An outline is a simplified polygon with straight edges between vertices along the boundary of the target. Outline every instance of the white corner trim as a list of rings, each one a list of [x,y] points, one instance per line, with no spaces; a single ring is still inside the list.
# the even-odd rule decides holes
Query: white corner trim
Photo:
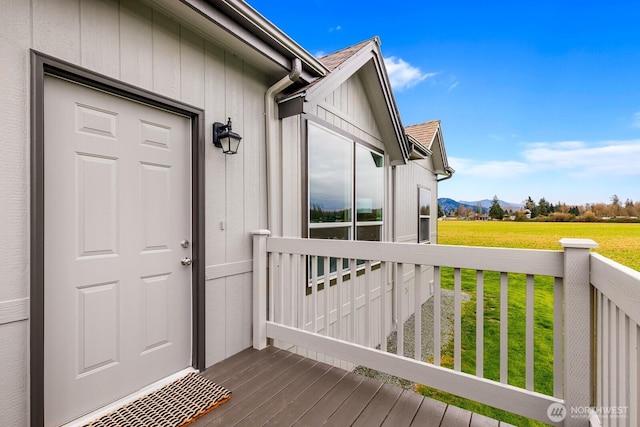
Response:
[[[29,305],[29,297],[20,299],[5,301],[0,302],[0,325],[13,322],[27,320],[29,317],[28,307]]]

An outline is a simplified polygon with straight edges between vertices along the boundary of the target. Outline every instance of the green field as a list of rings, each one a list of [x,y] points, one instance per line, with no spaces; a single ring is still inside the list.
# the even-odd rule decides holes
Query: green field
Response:
[[[640,271],[640,223],[582,223],[576,222],[564,223],[542,222],[484,221],[466,221],[451,220],[438,222],[438,244],[478,246],[560,250],[558,242],[561,238],[587,238],[593,240],[600,245],[595,251],[620,263]]]
[[[439,244],[561,250],[558,241],[562,238],[589,238],[601,245],[595,251],[616,261],[640,271],[640,224],[503,222],[499,221],[439,221]],[[534,328],[535,337],[534,390],[546,394],[553,394],[553,356],[552,349],[553,327],[553,277],[535,277]],[[524,388],[525,364],[525,275],[509,274],[508,322],[509,356],[509,384]],[[499,354],[500,296],[499,273],[486,271],[484,302],[484,377],[499,381]],[[475,271],[462,270],[462,289],[472,298],[462,308],[462,371],[475,375],[475,308],[476,302]],[[426,387],[418,386],[417,391],[440,400],[519,426],[542,424]],[[453,289],[453,269],[442,268],[442,288]],[[442,365],[452,367],[453,341],[443,349]]]

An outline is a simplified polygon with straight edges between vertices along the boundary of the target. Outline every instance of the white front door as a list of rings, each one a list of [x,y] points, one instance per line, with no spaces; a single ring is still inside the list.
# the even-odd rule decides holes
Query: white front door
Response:
[[[45,425],[59,425],[121,398],[191,365],[191,267],[180,262],[191,255],[191,200],[191,126],[189,118],[47,75],[44,86],[45,208],[45,358],[44,375]]]

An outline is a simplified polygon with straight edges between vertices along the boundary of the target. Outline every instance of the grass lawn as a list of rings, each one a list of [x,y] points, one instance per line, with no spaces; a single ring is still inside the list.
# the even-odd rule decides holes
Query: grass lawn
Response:
[[[589,238],[601,245],[595,252],[640,271],[640,224],[578,223],[551,223],[484,221],[440,221],[439,225],[439,244],[561,250],[557,241],[564,237]],[[535,314],[534,337],[534,390],[546,394],[553,394],[553,321],[553,277],[535,277],[534,310]],[[509,361],[509,384],[525,387],[525,275],[509,274],[508,317]],[[499,381],[499,345],[500,281],[498,272],[485,272],[484,290],[484,377]],[[462,289],[472,297],[462,308],[462,370],[475,375],[475,331],[476,279],[474,270],[462,270]],[[418,391],[425,395],[519,426],[543,425],[533,421],[423,386],[417,386]],[[443,349],[442,366],[453,367],[453,341]],[[442,288],[453,289],[453,269],[442,268]]]

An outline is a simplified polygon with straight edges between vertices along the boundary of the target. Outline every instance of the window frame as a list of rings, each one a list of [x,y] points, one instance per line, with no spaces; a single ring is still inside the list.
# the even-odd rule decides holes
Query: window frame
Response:
[[[418,185],[417,200],[417,242],[420,244],[431,244],[431,212],[430,214],[432,203],[432,192],[431,188],[423,185]],[[429,208],[429,214],[427,215],[422,214],[421,196],[423,192],[428,192]],[[425,240],[423,237],[421,231],[422,220],[427,219],[427,235]]]
[[[306,117],[301,127],[304,140],[303,157],[304,171],[302,179],[306,182],[303,187],[306,192],[303,198],[303,226],[302,235],[307,238],[311,238],[312,229],[335,228],[349,228],[349,241],[357,241],[358,227],[366,227],[371,226],[380,227],[380,242],[385,241],[387,225],[385,219],[387,208],[387,196],[386,192],[388,179],[386,171],[388,161],[385,151],[368,143],[357,137],[321,119],[314,117]],[[322,130],[335,134],[351,144],[351,169],[352,173],[351,186],[351,222],[311,223],[311,179],[309,171],[310,167],[310,149],[309,130],[310,124]],[[382,221],[358,221],[357,216],[357,150],[359,146],[382,157],[382,192],[381,196],[382,206]],[[334,271],[330,271],[328,275],[318,273],[316,280],[320,290],[324,287],[325,280],[329,280],[330,285],[336,284],[339,268]],[[307,265],[308,273],[307,293],[309,293],[312,280],[311,274],[312,268],[310,264],[311,257],[308,257]],[[343,265],[342,272],[343,280],[349,280],[351,273],[351,267]],[[365,263],[358,263],[356,267],[356,277],[364,273]],[[371,265],[372,270],[379,269],[379,262]],[[349,261],[343,259],[343,263]]]

